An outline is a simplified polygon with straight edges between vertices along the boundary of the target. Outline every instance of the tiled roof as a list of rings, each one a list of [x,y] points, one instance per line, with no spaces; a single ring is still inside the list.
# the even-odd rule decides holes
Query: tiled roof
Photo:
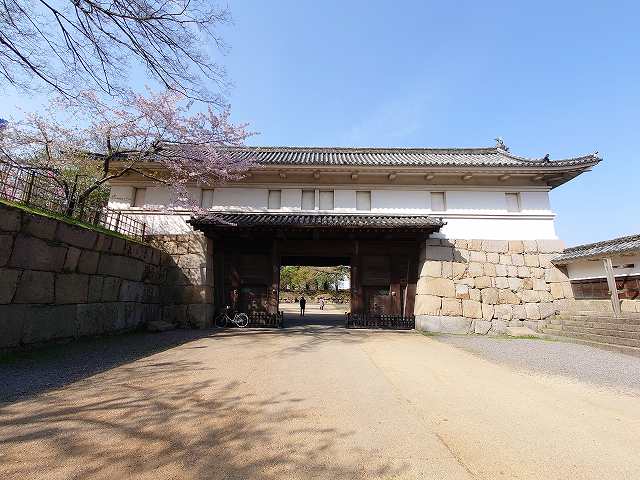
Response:
[[[590,244],[580,245],[566,249],[561,255],[553,259],[553,262],[557,264],[564,264],[569,263],[574,260],[590,258],[605,257],[609,255],[614,255],[635,252],[640,252],[640,235],[632,235],[599,242]]]
[[[240,147],[230,149],[237,157],[250,160],[260,165],[269,166],[398,166],[419,167],[423,166],[510,167],[535,168],[590,166],[602,160],[595,153],[579,157],[558,160],[538,159],[529,159],[516,156],[498,147],[482,148],[366,148],[320,147]]]
[[[205,215],[192,218],[189,222],[195,226],[209,226],[221,228],[283,227],[304,228],[335,228],[354,229],[362,228],[369,229],[391,229],[398,228],[438,230],[444,223],[441,219],[425,215],[388,215],[366,214],[316,214],[294,213],[246,213],[224,212],[212,212]]]

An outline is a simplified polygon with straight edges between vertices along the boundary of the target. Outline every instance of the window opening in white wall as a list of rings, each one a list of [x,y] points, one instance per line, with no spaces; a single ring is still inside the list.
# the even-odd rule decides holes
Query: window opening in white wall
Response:
[[[143,207],[145,204],[146,188],[135,188],[134,199],[133,207]]]
[[[213,205],[214,190],[212,189],[203,189],[201,192],[201,207],[207,209],[211,208]]]
[[[371,191],[356,191],[356,210],[371,210]]]
[[[315,190],[302,190],[302,199],[301,206],[302,210],[315,210]]]
[[[281,207],[281,190],[269,190],[268,195],[268,208],[271,209],[280,209]]]
[[[445,192],[431,192],[431,211],[446,211],[446,201]]]
[[[521,201],[519,193],[505,193],[506,204],[507,206],[507,211],[512,212],[521,212]]]
[[[326,191],[322,191],[322,189],[319,193],[319,206],[320,210],[334,210],[334,190]]]

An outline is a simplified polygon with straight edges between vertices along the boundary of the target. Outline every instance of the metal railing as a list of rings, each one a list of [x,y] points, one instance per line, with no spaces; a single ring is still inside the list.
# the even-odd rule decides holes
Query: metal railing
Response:
[[[406,330],[415,329],[415,316],[390,315],[384,314],[357,314],[347,313],[345,316],[345,328],[385,329]]]
[[[0,161],[0,198],[80,221],[84,223],[104,228],[141,241],[145,238],[146,224],[138,219],[109,208],[105,205],[99,206],[86,206],[70,207],[70,203],[77,205],[77,197],[68,200],[63,189],[50,174],[37,169],[15,165]],[[71,192],[76,192],[74,187]]]

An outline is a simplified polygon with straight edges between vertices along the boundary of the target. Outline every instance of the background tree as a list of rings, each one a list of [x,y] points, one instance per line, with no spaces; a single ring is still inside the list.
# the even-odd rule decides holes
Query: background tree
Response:
[[[66,96],[76,96],[79,91],[90,88],[113,95],[122,93],[129,67],[136,65],[143,67],[148,76],[158,81],[163,88],[178,92],[190,98],[223,104],[220,94],[227,86],[224,69],[207,54],[208,45],[214,44],[220,53],[227,49],[217,31],[221,25],[231,22],[229,10],[208,0],[4,0],[0,5],[0,78],[15,86],[30,90],[45,85]],[[204,85],[215,85],[216,92],[209,91]]]
[[[281,268],[280,277],[280,283],[282,288],[301,292],[310,288],[324,290],[334,289],[338,292],[340,283],[348,278],[350,271],[349,266],[323,267],[301,266],[286,266]]]
[[[53,101],[44,112],[27,114],[25,120],[4,127],[0,136],[0,156],[15,164],[25,164],[48,172],[61,187],[67,200],[68,211],[84,208],[91,197],[106,187],[109,181],[131,173],[137,173],[152,181],[169,185],[174,191],[173,205],[194,205],[194,199],[189,198],[187,186],[195,184],[212,185],[239,177],[250,164],[248,160],[234,157],[228,147],[240,146],[250,134],[244,125],[235,125],[230,122],[228,108],[218,112],[210,106],[206,112],[191,112],[192,105],[182,94],[173,91],[143,95],[129,92],[117,101],[103,102],[96,92],[82,92],[75,98],[64,97]],[[75,195],[71,179],[79,173],[84,176]],[[149,168],[151,161],[163,168],[158,170]]]

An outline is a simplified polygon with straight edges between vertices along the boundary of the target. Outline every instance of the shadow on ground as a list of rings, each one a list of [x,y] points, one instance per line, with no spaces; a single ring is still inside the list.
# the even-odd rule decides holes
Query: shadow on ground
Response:
[[[355,432],[303,427],[306,412],[297,406],[302,400],[285,391],[258,396],[245,388],[242,381],[222,380],[222,367],[188,359],[198,355],[171,355],[167,353],[130,363],[105,373],[31,399],[0,408],[0,472],[3,478],[218,478],[222,479],[343,478],[392,478],[402,473],[402,468],[392,467],[374,458],[367,466],[354,467],[326,461],[340,451],[334,444],[343,443]],[[256,337],[253,332],[246,330],[247,338]],[[103,353],[114,353],[113,349],[102,348]],[[115,366],[119,361],[110,360],[108,365]],[[132,336],[127,341],[141,338]]]

